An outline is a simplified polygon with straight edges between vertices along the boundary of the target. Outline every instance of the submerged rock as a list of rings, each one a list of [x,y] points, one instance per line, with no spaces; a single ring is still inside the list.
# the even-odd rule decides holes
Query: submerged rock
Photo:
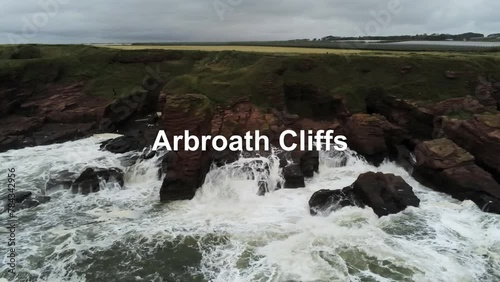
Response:
[[[32,192],[28,191],[21,191],[19,192],[15,192],[15,202],[17,203],[21,203],[26,199],[32,196]]]
[[[11,210],[15,211],[19,211],[25,209],[33,208],[45,203],[49,202],[51,198],[47,196],[35,196],[33,197],[31,192],[17,192],[16,195],[15,206],[10,208]],[[8,197],[4,197],[1,199],[3,209],[0,212],[0,214],[9,210],[9,205]]]
[[[263,180],[260,180],[258,183],[258,189],[259,187],[257,194],[260,196],[262,196],[269,192],[268,182]]]
[[[327,214],[331,212],[347,206],[353,206],[364,207],[363,203],[357,200],[357,199],[354,195],[352,187],[347,187],[340,190],[328,190],[326,189],[318,191],[309,199],[310,212],[312,215],[316,215],[319,213]]]
[[[50,176],[49,180],[46,182],[45,187],[45,192],[49,192],[58,188],[65,189],[69,189],[74,181],[78,177],[77,173],[68,171],[69,170],[65,170],[58,172]]]
[[[124,183],[123,177],[125,172],[117,168],[104,169],[100,168],[86,168],[81,174],[72,184],[71,187],[73,193],[78,193],[86,195],[100,190],[100,186],[101,182],[108,183],[113,182],[117,183],[121,188]]]
[[[28,191],[19,191],[14,193],[14,199],[15,203],[21,203],[26,199],[32,196],[32,192]],[[9,201],[11,198],[12,200],[11,195],[9,199],[9,194],[1,198],[0,199],[2,201]]]
[[[31,197],[25,200],[17,207],[16,206],[16,210],[19,210],[33,208],[45,203],[49,202],[51,199],[50,197],[46,196],[38,196],[31,198]]]
[[[346,206],[357,206],[361,207],[368,206],[372,208],[376,214],[380,217],[400,212],[410,206],[418,207],[420,202],[413,192],[412,187],[407,184],[401,177],[393,174],[388,174],[370,172],[360,175],[356,181],[350,186],[339,190],[322,190],[314,193],[309,202],[310,212],[313,216],[319,213],[327,213]]]
[[[221,151],[217,151],[213,150],[211,153],[211,158],[213,163],[218,167],[222,167],[222,166],[236,162],[239,158],[241,153],[240,151],[232,151],[228,149]]]
[[[314,175],[315,172],[316,174],[319,170],[319,152],[317,151],[306,151],[300,158],[300,168],[304,176],[308,178],[312,178]]]

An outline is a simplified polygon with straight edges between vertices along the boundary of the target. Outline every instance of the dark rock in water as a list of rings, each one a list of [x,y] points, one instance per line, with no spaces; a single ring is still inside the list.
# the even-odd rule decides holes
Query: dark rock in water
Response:
[[[57,188],[68,189],[72,186],[71,185],[78,175],[76,173],[68,171],[69,170],[64,170],[52,175],[51,175],[49,179],[45,185],[45,191],[49,191]]]
[[[284,165],[288,165],[289,159],[293,164],[298,164],[303,175],[308,178],[312,178],[314,175],[314,173],[319,171],[319,153],[317,150],[309,151],[304,151],[296,150],[296,151],[284,153],[282,156],[278,156],[280,159],[280,165],[282,161]],[[285,162],[286,159],[286,163]]]
[[[340,190],[321,190],[313,194],[313,195],[309,201],[310,211],[311,215],[316,215],[319,213],[327,214],[331,212],[347,206],[355,206],[364,207],[364,204],[356,199],[354,195],[352,187],[347,187]]]
[[[349,147],[365,157],[367,161],[377,166],[381,164],[385,158],[389,157],[389,149],[392,144],[399,144],[402,139],[406,138],[405,133],[403,129],[389,122],[385,117],[375,114],[371,115],[365,114],[355,114],[349,118],[345,126],[345,133]]]
[[[400,212],[410,206],[419,207],[420,200],[415,195],[411,186],[406,183],[401,177],[393,174],[387,174],[370,172],[360,175],[358,178],[353,184],[353,191],[357,198],[366,205],[372,207],[375,213],[379,216],[383,216]]]
[[[161,201],[166,202],[172,201],[187,200],[191,200],[194,196],[198,187],[194,186],[195,185],[190,185],[182,180],[178,178],[173,177],[169,177],[169,173],[167,173],[162,186],[160,193],[160,197]]]
[[[160,201],[167,202],[178,200],[184,200],[193,198],[197,189],[202,186],[209,171],[212,163],[211,161],[210,152],[199,150],[194,152],[188,151],[181,145],[178,152],[167,154],[166,163],[166,175],[160,191]],[[210,100],[206,96],[198,94],[185,94],[181,95],[167,95],[165,106],[163,110],[161,128],[168,129],[167,136],[169,142],[173,143],[174,135],[181,135],[188,131],[190,135],[199,137],[211,134],[211,123],[215,108]]]
[[[154,158],[156,155],[156,151],[149,150],[144,152],[142,157],[144,160],[148,160]]]
[[[40,205],[40,202],[34,200],[30,198],[31,199],[27,199],[24,201],[18,206],[16,208],[17,211],[24,209],[27,209],[36,207]]]
[[[394,159],[398,165],[402,166],[406,171],[411,172],[413,171],[413,166],[415,162],[413,157],[411,151],[403,145],[398,145],[393,147],[395,152],[394,155]]]
[[[305,177],[310,178],[314,176],[314,173],[319,171],[319,152],[317,151],[308,151],[303,154],[300,159],[300,168],[302,172]]]
[[[42,204],[49,202],[51,198],[47,196],[36,196],[36,197],[25,199],[17,208],[17,210],[27,209],[36,207]]]
[[[476,194],[471,197],[473,200],[483,212],[487,212],[491,213],[500,214],[500,201],[496,198],[490,196],[486,194]]]
[[[123,136],[113,139],[107,140],[101,143],[101,149],[117,154],[121,154],[133,151],[138,151],[143,149],[146,145],[143,139],[139,138],[135,136]]]
[[[25,209],[33,208],[45,203],[49,202],[51,198],[47,196],[37,196],[33,197],[30,195],[29,197],[25,198],[21,201],[16,200],[16,204],[17,203],[13,209],[15,211],[19,211]],[[8,204],[4,206],[4,211],[8,211]],[[26,195],[28,194],[23,194]]]
[[[21,191],[19,192],[15,192],[15,202],[17,203],[21,203],[26,199],[32,196],[32,192],[26,191]]]
[[[98,168],[86,168],[82,173],[72,184],[71,187],[73,193],[80,193],[86,195],[90,193],[97,192],[99,191],[101,182],[109,183],[110,182],[116,182],[122,187],[124,183],[123,177],[124,175],[123,171],[117,168],[104,169]]]
[[[283,176],[285,180],[284,188],[294,189],[297,188],[303,188],[305,187],[305,183],[304,176],[301,170],[300,165],[296,164],[291,164],[283,168]]]
[[[258,187],[259,187],[258,191],[258,195],[261,196],[262,196],[269,192],[268,184],[267,181],[265,181],[261,180],[260,182],[259,180]]]
[[[410,206],[418,207],[420,202],[413,192],[412,187],[407,184],[401,177],[391,174],[369,172],[359,176],[357,180],[352,185],[341,190],[322,190],[315,193],[311,198],[309,202],[311,215],[315,215],[319,212],[327,212],[347,206],[355,206],[364,207],[365,205],[371,207],[379,217],[400,212]]]
[[[15,200],[14,198],[15,203],[19,203],[23,202],[26,199],[32,196],[32,192],[28,191],[19,191],[14,193]],[[0,199],[0,200],[5,201],[7,201],[11,199],[8,194],[5,196]]]
[[[359,114],[355,114],[348,119],[345,129],[349,147],[365,157],[370,162],[379,165],[388,154],[388,150],[384,134],[383,124],[388,122],[383,117],[375,115]]]
[[[163,169],[161,170],[166,174],[160,191],[160,198],[162,202],[166,202],[182,200],[189,200],[193,198],[198,188],[203,184],[206,173],[203,173],[203,179],[199,173],[201,168],[199,168],[200,163],[187,163],[180,158],[177,152],[168,152],[164,158],[162,164]],[[204,163],[207,166],[202,169],[208,173],[209,167],[209,159],[207,158]],[[194,154],[202,154],[200,152],[196,153]]]
[[[137,163],[141,156],[137,154],[127,155],[129,154],[121,156],[118,159],[120,160],[120,164],[125,167],[128,167],[133,165]]]
[[[41,204],[43,204],[49,202],[51,199],[51,197],[47,196],[36,196],[32,199],[40,203]]]
[[[500,185],[491,174],[476,164],[474,156],[450,140],[446,139],[435,139],[435,140],[423,142],[416,147],[415,153],[417,161],[413,175],[420,182],[438,191],[446,193],[459,200],[471,200],[477,204],[479,208],[485,211],[495,213],[500,213]]]
[[[240,151],[232,151],[228,149],[227,149],[223,151],[217,151],[213,150],[211,153],[211,158],[213,163],[218,167],[222,167],[222,166],[236,162],[239,158],[241,153]]]
[[[282,151],[284,152],[280,152],[277,156],[279,159],[279,167],[282,168],[286,167],[289,163],[289,160],[291,160],[291,154],[290,152]]]

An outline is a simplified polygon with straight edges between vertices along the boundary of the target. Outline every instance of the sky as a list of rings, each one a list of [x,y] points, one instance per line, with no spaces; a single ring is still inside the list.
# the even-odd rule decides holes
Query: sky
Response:
[[[168,42],[287,40],[301,38],[320,38],[328,35],[345,36],[370,36],[385,35],[477,32],[486,34],[500,33],[500,0],[0,0],[0,43],[81,43]]]

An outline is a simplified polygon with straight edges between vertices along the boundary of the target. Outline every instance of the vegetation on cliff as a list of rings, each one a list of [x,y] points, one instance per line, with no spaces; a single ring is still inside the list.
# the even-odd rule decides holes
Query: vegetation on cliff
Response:
[[[260,107],[287,107],[299,111],[314,108],[314,102],[329,97],[343,97],[352,113],[365,111],[365,96],[380,91],[402,98],[409,98],[427,103],[472,94],[477,84],[477,77],[500,77],[500,56],[496,53],[432,53],[351,51],[346,53],[333,51],[328,54],[261,53],[224,51],[219,52],[170,50],[122,50],[79,45],[48,45],[38,46],[30,45],[19,48],[15,46],[0,46],[0,82],[3,88],[14,87],[38,89],[50,84],[62,84],[76,82],[85,82],[85,94],[112,98],[127,96],[142,90],[146,76],[165,81],[164,92],[175,94],[195,93],[204,94],[217,104],[228,104],[245,98]],[[301,99],[289,100],[290,95]]]

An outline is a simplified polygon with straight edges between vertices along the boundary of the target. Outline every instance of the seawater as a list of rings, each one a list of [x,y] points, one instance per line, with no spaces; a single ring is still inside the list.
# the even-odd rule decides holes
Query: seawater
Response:
[[[375,168],[352,152],[323,152],[320,157],[320,173],[308,181],[305,189],[271,191],[264,196],[257,195],[259,181],[265,178],[271,189],[282,181],[276,157],[243,159],[226,167],[212,169],[205,183],[193,200],[164,204],[159,204],[159,190],[162,182],[157,176],[159,156],[125,168],[122,161],[131,155],[119,155],[99,150],[99,142],[112,136],[96,136],[86,139],[60,144],[13,150],[0,154],[0,171],[7,180],[7,168],[16,167],[17,189],[40,194],[51,175],[63,170],[80,172],[86,167],[118,167],[126,172],[123,190],[114,186],[104,187],[102,191],[86,196],[71,194],[67,189],[51,192],[52,201],[32,209],[17,212],[19,225],[16,231],[17,269],[16,281],[235,281],[305,281],[500,281],[500,216],[481,212],[471,201],[460,202],[420,185],[402,168],[388,161]],[[402,176],[413,188],[422,203],[419,208],[410,208],[399,214],[378,218],[370,208],[344,208],[325,217],[314,217],[309,214],[308,200],[315,191],[322,189],[340,189],[353,183],[358,175],[368,171],[378,171]],[[3,259],[0,276],[7,278],[7,229],[0,226],[0,253]],[[5,184],[0,193],[0,197],[7,195],[7,188]],[[3,223],[7,216],[5,212],[0,218]]]

